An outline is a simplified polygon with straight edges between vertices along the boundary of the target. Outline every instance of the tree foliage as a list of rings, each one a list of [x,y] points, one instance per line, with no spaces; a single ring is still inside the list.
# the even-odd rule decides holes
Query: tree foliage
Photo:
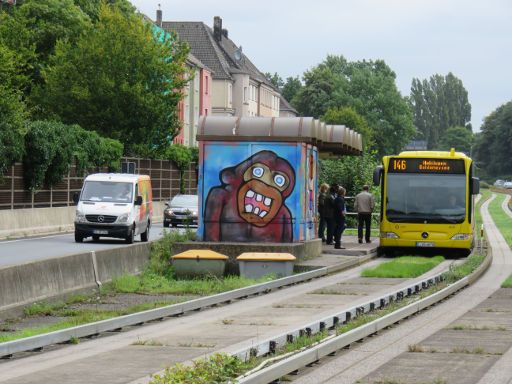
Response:
[[[342,56],[333,56],[329,55],[322,63],[310,70],[305,72],[303,78],[305,84],[296,96],[297,104],[300,114],[317,117],[323,116],[330,108],[350,107],[366,119],[375,139],[375,147],[381,155],[395,153],[401,150],[408,142],[414,133],[411,111],[406,101],[400,94],[395,83],[396,74],[381,60],[349,62]]]
[[[188,53],[188,47],[171,36],[155,36],[152,25],[145,22],[137,15],[127,16],[118,7],[101,4],[98,21],[87,34],[82,34],[74,43],[64,40],[58,41],[49,66],[44,72],[45,86],[38,89],[37,100],[44,108],[41,114],[43,118],[59,117],[65,124],[78,124],[87,130],[96,130],[99,134],[124,142],[127,153],[135,156],[137,148],[145,147],[151,151],[157,152],[168,145],[180,127],[177,106],[183,96],[180,90],[185,86],[187,70],[184,64]]]
[[[297,101],[296,97],[299,93],[302,87],[302,83],[298,76],[296,77],[288,77],[285,82],[281,89],[282,96],[293,106],[296,108]]]
[[[499,107],[484,119],[484,123],[481,128],[481,132],[477,137],[474,154],[479,166],[490,176],[510,178],[512,175],[512,158],[511,154],[512,142],[512,101],[509,102]]]
[[[444,134],[441,138],[439,142],[439,150],[449,150],[454,147],[457,151],[463,152],[469,155],[474,141],[474,136],[470,129],[463,127],[451,127],[446,130]]]
[[[372,184],[373,172],[378,163],[375,153],[366,152],[361,156],[348,156],[337,159],[328,159],[320,160],[320,165],[319,182],[331,185],[336,183],[344,187],[347,192],[347,196],[354,196],[361,191],[363,186]]]
[[[24,152],[23,137],[25,130],[26,109],[25,105],[21,99],[21,93],[15,89],[19,79],[16,68],[16,57],[15,53],[0,44],[0,144],[0,177],[5,172],[7,167],[11,165],[16,161],[20,161]]]
[[[267,79],[273,84],[276,89],[281,90],[282,86],[283,88],[284,82],[282,78],[281,78],[277,72],[276,71],[273,75],[269,72],[267,72],[264,74]]]
[[[427,149],[438,149],[440,141],[448,128],[453,127],[467,127],[471,132],[471,106],[468,100],[468,93],[460,79],[459,79],[450,72],[445,76],[436,74],[427,79],[421,80],[414,78],[412,82],[411,93],[409,100],[414,114],[414,123],[420,134],[427,142]]]
[[[322,119],[326,124],[344,125],[362,134],[365,148],[369,148],[373,146],[373,133],[369,127],[365,118],[360,115],[351,107],[342,107],[340,108],[334,108],[328,109]]]
[[[23,160],[24,166],[24,177],[26,186],[33,191],[39,189],[44,185],[50,186],[60,182],[67,173],[75,158],[79,173],[93,166],[108,166],[114,168],[118,168],[123,149],[122,144],[112,140],[99,137],[96,133],[86,131],[76,125],[70,126],[54,121],[34,121],[29,124],[28,131],[25,137],[25,149],[26,153]]]
[[[172,144],[166,151],[164,157],[175,163],[180,172],[180,193],[184,193],[185,188],[184,181],[184,172],[193,161],[197,153],[195,149],[187,147],[183,145],[179,144]]]

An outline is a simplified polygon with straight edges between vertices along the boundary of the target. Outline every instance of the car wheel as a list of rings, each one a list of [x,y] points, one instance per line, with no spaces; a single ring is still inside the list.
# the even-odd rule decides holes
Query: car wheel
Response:
[[[146,230],[142,233],[141,234],[141,241],[143,242],[147,242],[149,238],[150,226],[150,222],[148,221]]]
[[[170,224],[170,223],[164,220],[163,225],[164,227],[168,228]]]
[[[125,239],[125,243],[128,244],[132,244],[134,240],[134,229],[135,228],[131,227],[128,234],[127,235]]]
[[[92,236],[93,240],[94,241],[99,241],[100,237],[99,235],[94,235]]]
[[[75,242],[80,243],[84,242],[83,241],[83,236],[80,234],[76,232],[75,233]]]

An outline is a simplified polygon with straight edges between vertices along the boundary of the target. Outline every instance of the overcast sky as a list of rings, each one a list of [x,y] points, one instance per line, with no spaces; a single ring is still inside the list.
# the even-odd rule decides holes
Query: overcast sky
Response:
[[[472,122],[474,131],[479,130],[483,118],[503,103],[512,100],[512,1],[508,0],[337,0],[258,0],[254,1],[226,0],[205,1],[187,0],[130,0],[139,10],[154,20],[160,3],[164,21],[203,21],[212,28],[214,16],[220,16],[230,37],[262,72],[276,72],[283,78],[299,75],[324,60],[327,54],[342,55],[352,61],[367,59],[383,59],[396,73],[398,87],[404,96],[409,94],[413,77],[424,79],[436,73],[445,75],[450,71],[460,78],[469,93],[469,100],[472,106]]]

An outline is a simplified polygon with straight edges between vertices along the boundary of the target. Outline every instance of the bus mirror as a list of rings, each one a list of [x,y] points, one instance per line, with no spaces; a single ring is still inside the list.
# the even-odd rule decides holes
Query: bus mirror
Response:
[[[383,166],[381,165],[375,168],[373,175],[373,182],[374,186],[379,186],[380,184],[380,180],[383,169]]]
[[[472,180],[472,194],[475,195],[479,194],[480,188],[479,178],[473,177]]]

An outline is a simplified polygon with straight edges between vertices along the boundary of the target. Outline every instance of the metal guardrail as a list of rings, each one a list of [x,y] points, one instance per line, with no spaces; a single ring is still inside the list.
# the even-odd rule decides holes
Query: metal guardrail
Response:
[[[427,297],[355,329],[316,345],[270,366],[238,380],[239,384],[260,384],[272,382],[289,373],[295,371],[353,343],[375,333],[444,299],[477,280],[489,266],[493,257],[489,254],[479,268],[470,275]],[[390,295],[384,295],[361,306],[349,308],[345,311],[326,318],[279,336],[267,340],[254,347],[252,347],[232,354],[244,361],[253,356],[260,356],[275,351],[278,347],[287,343],[291,339],[306,333],[312,334],[334,326],[356,316],[384,306],[392,299],[396,300],[399,296],[406,297],[418,292],[422,289],[441,279],[441,273],[431,278],[426,279],[394,292]]]
[[[278,288],[303,282],[356,266],[374,257],[374,253],[370,255],[349,261],[338,268],[332,267],[324,267],[271,281],[210,296],[154,309],[74,327],[21,339],[0,343],[0,357],[7,356],[26,351],[37,350],[49,345],[68,342],[73,338],[81,338],[95,335],[129,326],[137,325],[147,322],[183,314],[183,313],[208,307],[241,298],[271,291]]]

